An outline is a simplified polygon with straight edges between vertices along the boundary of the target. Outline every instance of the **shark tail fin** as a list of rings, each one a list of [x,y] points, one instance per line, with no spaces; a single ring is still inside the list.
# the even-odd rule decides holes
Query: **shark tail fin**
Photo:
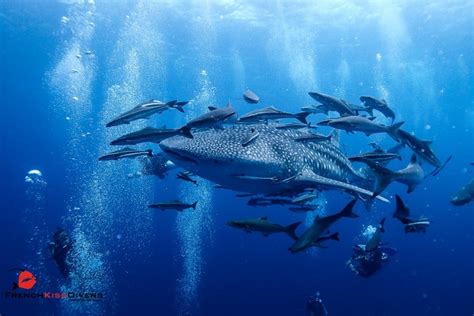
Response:
[[[396,195],[396,209],[393,215],[394,218],[407,218],[409,215],[409,211],[407,207],[405,205],[403,201],[399,195]]]
[[[297,240],[298,238],[295,231],[296,231],[296,229],[301,223],[301,221],[297,222],[296,222],[285,227],[285,231],[292,239]]]
[[[295,115],[296,120],[297,119],[304,124],[308,124],[307,119],[306,121],[307,116],[308,116],[312,113],[308,112],[301,112]]]
[[[189,103],[189,101],[180,101],[175,104],[180,107],[181,107]]]
[[[355,218],[360,217],[355,213],[353,212],[353,208],[357,201],[357,199],[354,199],[348,203],[344,208],[345,209],[341,210],[339,214],[344,217]]]
[[[197,202],[197,201],[193,203],[192,202],[191,207],[194,209],[192,210],[196,210]]]
[[[385,217],[383,218],[382,219],[379,226],[381,232],[385,232],[384,225],[385,221]]]
[[[372,197],[375,197],[379,195],[398,175],[398,173],[393,171],[374,162],[368,159],[363,158],[358,161],[360,161],[366,163],[376,174],[377,178],[377,182],[375,188],[374,187],[374,192]]]
[[[392,138],[398,142],[399,142],[398,130],[404,123],[404,121],[390,125],[387,129],[387,132]]]
[[[179,130],[183,135],[184,136],[188,138],[194,138],[191,132],[191,128],[188,126],[186,125],[182,127]]]
[[[173,100],[166,102],[166,105],[169,107],[174,107],[174,106],[177,102],[177,100]]]
[[[333,240],[340,241],[339,234],[340,233],[336,232],[328,236],[328,238]]]

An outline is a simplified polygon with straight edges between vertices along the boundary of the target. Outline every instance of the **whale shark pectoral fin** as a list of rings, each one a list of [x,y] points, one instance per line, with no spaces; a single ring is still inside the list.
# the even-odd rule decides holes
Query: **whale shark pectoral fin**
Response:
[[[298,176],[294,179],[294,183],[304,185],[316,187],[325,187],[339,189],[347,191],[352,194],[358,196],[359,194],[370,197],[374,197],[383,202],[390,203],[387,199],[379,195],[375,196],[373,192],[351,184],[344,182],[320,176],[310,171],[311,172],[306,172],[302,175]]]

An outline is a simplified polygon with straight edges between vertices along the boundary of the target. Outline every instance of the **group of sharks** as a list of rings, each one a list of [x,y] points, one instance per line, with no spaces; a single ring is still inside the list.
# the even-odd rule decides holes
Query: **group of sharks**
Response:
[[[297,212],[315,211],[319,207],[310,203],[316,198],[319,191],[334,190],[346,192],[354,198],[343,210],[336,214],[323,217],[317,216],[313,224],[298,237],[295,231],[300,222],[285,226],[272,223],[265,217],[231,221],[229,225],[249,232],[258,231],[266,235],[283,231],[296,241],[289,249],[293,253],[301,251],[330,239],[339,240],[339,233],[325,234],[329,227],[342,217],[358,217],[352,210],[358,198],[368,204],[376,200],[389,202],[382,194],[389,184],[395,181],[406,185],[408,194],[428,176],[438,174],[451,157],[442,163],[433,150],[430,141],[421,140],[401,128],[403,122],[394,123],[395,114],[386,101],[367,96],[360,97],[362,105],[356,105],[335,97],[317,92],[310,92],[309,96],[321,104],[306,106],[296,113],[285,112],[272,106],[257,109],[239,116],[230,102],[221,108],[209,106],[208,111],[176,129],[148,127],[125,135],[111,142],[111,145],[133,145],[143,143],[157,143],[162,151],[154,155],[151,149],[137,150],[127,147],[104,155],[98,160],[115,160],[140,156],[151,159],[158,156],[185,170],[177,175],[179,179],[197,184],[191,177],[198,176],[215,183],[217,187],[237,191],[241,197],[251,197],[248,204],[255,206],[284,205]],[[386,150],[372,142],[373,151],[347,157],[340,148],[339,137],[340,129],[350,133],[360,132],[367,135],[385,133],[398,143],[393,148]],[[188,102],[175,100],[166,102],[151,100],[140,104],[109,122],[106,127],[127,124],[169,110],[183,112]],[[406,232],[425,231],[430,222],[426,218],[410,219],[408,209],[397,195],[397,206],[394,216],[404,224]],[[173,200],[151,204],[151,208],[182,211],[189,208],[196,209],[197,201],[190,203]],[[394,171],[386,167],[394,159],[401,159],[400,150],[406,146],[414,153],[407,167]],[[339,117],[327,118],[314,125],[307,120],[310,115],[327,114],[337,112]],[[257,104],[261,99],[253,92],[247,89],[242,97],[248,104]],[[392,125],[384,125],[375,121],[374,110],[392,120]],[[316,132],[317,126],[328,126],[334,128],[330,134],[324,135]],[[420,162],[426,162],[435,168],[431,173],[426,174]],[[361,163],[366,166],[356,170],[352,163]],[[275,121],[295,118],[295,122]]]

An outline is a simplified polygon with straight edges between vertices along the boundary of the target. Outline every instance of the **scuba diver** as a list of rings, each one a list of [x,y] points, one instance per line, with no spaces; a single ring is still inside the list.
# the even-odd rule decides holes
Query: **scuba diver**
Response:
[[[73,248],[73,242],[67,232],[62,228],[57,228],[57,229],[53,236],[53,240],[49,244],[49,249],[52,257],[56,263],[60,271],[66,279],[70,275],[71,271],[73,265],[71,256],[71,252]]]
[[[353,253],[351,259],[348,260],[346,264],[355,274],[364,277],[370,277],[377,271],[380,269],[383,263],[388,261],[389,255],[393,255],[397,252],[395,249],[381,245],[381,241],[382,233],[384,233],[384,226],[385,218],[383,218],[375,232],[366,244],[358,244],[353,247]]]
[[[163,154],[157,154],[151,157],[142,157],[141,161],[143,165],[142,170],[128,175],[129,178],[134,178],[143,176],[148,175],[153,175],[158,176],[160,179],[164,179],[168,172],[169,171],[176,168],[175,164],[169,160],[165,158]]]
[[[321,295],[318,291],[315,295],[309,297],[309,298],[306,304],[306,310],[308,315],[311,316],[326,316],[329,314],[328,313],[324,305],[322,300],[319,296]]]

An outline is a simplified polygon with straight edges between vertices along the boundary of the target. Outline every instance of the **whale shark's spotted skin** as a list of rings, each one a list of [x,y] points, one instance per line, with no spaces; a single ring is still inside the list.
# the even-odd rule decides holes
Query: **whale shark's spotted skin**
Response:
[[[277,129],[275,124],[237,124],[221,130],[213,129],[198,131],[193,131],[193,139],[177,136],[167,139],[159,145],[176,164],[202,177],[234,190],[255,193],[275,193],[286,189],[295,183],[291,182],[276,184],[275,179],[282,180],[301,174],[310,176],[317,175],[329,180],[336,180],[340,182],[347,183],[360,178],[347,158],[332,141],[326,140],[315,142],[298,142],[294,140],[308,131]],[[260,134],[249,146],[241,146],[250,134],[256,132]]]

